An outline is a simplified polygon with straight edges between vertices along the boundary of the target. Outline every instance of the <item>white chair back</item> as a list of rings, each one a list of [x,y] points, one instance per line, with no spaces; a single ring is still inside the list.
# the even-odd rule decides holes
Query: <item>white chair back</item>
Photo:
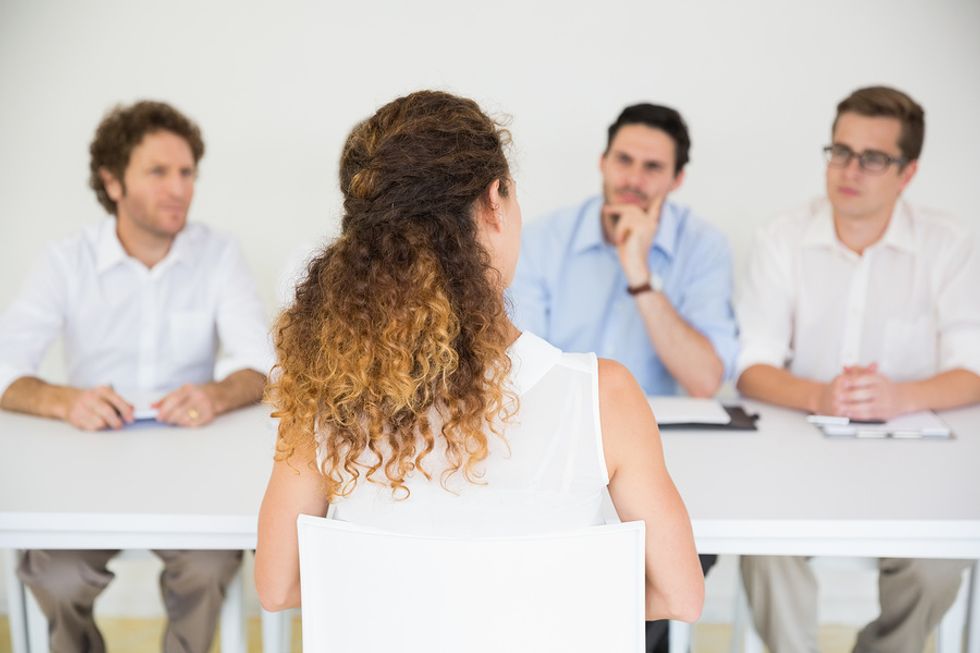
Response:
[[[392,534],[337,521],[303,515],[298,518],[302,604],[302,634],[304,651],[321,653],[426,652],[483,652],[600,651],[636,653],[644,649],[644,526],[641,521],[594,527],[563,533],[494,538],[453,538]]]

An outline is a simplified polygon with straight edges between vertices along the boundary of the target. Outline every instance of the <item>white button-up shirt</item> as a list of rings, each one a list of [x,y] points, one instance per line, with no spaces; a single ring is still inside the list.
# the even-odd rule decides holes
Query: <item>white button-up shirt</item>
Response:
[[[237,243],[198,224],[190,224],[177,236],[167,256],[151,269],[126,254],[116,234],[114,217],[84,229],[81,233],[50,245],[19,295],[0,318],[0,396],[18,377],[35,375],[45,352],[54,339],[63,335],[68,383],[79,388],[105,384],[142,393],[163,393],[186,383],[204,383],[241,369],[253,369],[267,375],[274,361],[263,308]],[[223,356],[216,369],[215,361],[220,344]]]
[[[785,367],[795,375],[823,382],[831,381],[845,366],[877,363],[880,372],[895,381],[919,380],[950,369],[964,368],[980,375],[980,259],[974,234],[950,217],[914,208],[899,200],[883,238],[859,255],[845,247],[837,238],[829,202],[823,198],[776,220],[759,231],[737,307],[742,345],[737,367],[739,375],[754,363]]]

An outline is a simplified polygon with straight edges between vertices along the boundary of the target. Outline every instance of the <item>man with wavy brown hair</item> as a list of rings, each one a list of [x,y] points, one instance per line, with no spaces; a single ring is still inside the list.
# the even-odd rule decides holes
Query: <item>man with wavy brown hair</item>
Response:
[[[185,428],[209,423],[215,416],[259,400],[272,359],[261,305],[239,249],[232,239],[186,221],[204,145],[198,126],[168,104],[146,101],[113,109],[101,122],[91,145],[90,183],[101,205],[113,216],[49,247],[21,294],[0,318],[0,406],[5,409],[63,420],[82,430],[119,429],[142,417]],[[25,552],[18,570],[19,577],[32,590],[48,620],[52,651],[104,651],[104,641],[92,617],[92,603],[113,577],[106,564],[118,551],[34,551]],[[239,566],[241,551],[155,551],[164,563],[160,585],[170,620],[162,641],[165,652],[205,652],[210,646],[225,587]],[[48,344],[63,336],[69,383],[61,385],[43,381],[35,375]],[[216,376],[215,361],[219,343],[226,355]]]

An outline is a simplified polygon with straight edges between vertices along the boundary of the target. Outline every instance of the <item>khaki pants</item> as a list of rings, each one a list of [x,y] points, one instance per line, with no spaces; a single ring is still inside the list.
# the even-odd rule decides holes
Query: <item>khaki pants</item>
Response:
[[[879,562],[879,617],[861,630],[854,649],[855,653],[922,653],[926,640],[956,598],[963,570],[971,565],[973,561],[882,558]],[[741,573],[756,629],[772,653],[817,653],[817,582],[806,558],[783,556],[741,556]]]
[[[50,648],[53,653],[103,653],[106,646],[93,618],[93,605],[96,598],[115,576],[106,565],[118,552],[113,550],[33,550],[25,552],[18,568],[18,576],[31,590],[48,621]],[[163,650],[167,653],[205,653],[210,648],[227,585],[236,572],[242,557],[242,551],[180,551],[156,550],[155,554],[165,563],[160,578],[160,587],[169,620],[163,639]]]

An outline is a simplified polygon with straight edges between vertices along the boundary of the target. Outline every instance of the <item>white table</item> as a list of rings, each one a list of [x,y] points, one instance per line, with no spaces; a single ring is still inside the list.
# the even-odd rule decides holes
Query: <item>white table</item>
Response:
[[[60,548],[187,549],[255,549],[257,512],[272,465],[276,427],[266,407],[257,406],[221,416],[210,425],[192,430],[153,425],[132,427],[116,432],[83,433],[61,422],[0,412],[0,549]],[[45,639],[42,625],[24,615],[25,592],[13,575],[13,552],[1,551],[6,556],[7,592],[14,651],[27,650]],[[239,575],[222,611],[222,651],[245,651],[245,637],[240,585],[242,581]],[[263,620],[263,629],[279,625]],[[25,625],[35,632],[27,638]]]
[[[699,550],[713,553],[897,557],[980,558],[980,406],[940,414],[957,436],[949,440],[875,440],[826,438],[798,412],[755,402],[745,402],[746,410],[759,413],[758,431],[664,431],[663,438],[667,465],[690,511]]]
[[[692,516],[699,550],[716,553],[980,558],[980,406],[942,414],[957,436],[949,441],[827,440],[798,413],[748,401],[747,408],[762,415],[757,432],[667,431],[663,436],[668,465]],[[0,412],[0,548],[193,548],[252,549],[256,543],[256,515],[271,467],[275,430],[266,408],[256,407],[227,415],[200,429],[147,428],[90,434],[82,433],[62,423]]]
[[[149,548],[250,549],[255,547],[257,512],[272,465],[276,429],[267,407],[257,406],[224,415],[204,428],[185,429],[156,426],[139,426],[112,432],[84,433],[57,421],[0,412],[0,548]]]

